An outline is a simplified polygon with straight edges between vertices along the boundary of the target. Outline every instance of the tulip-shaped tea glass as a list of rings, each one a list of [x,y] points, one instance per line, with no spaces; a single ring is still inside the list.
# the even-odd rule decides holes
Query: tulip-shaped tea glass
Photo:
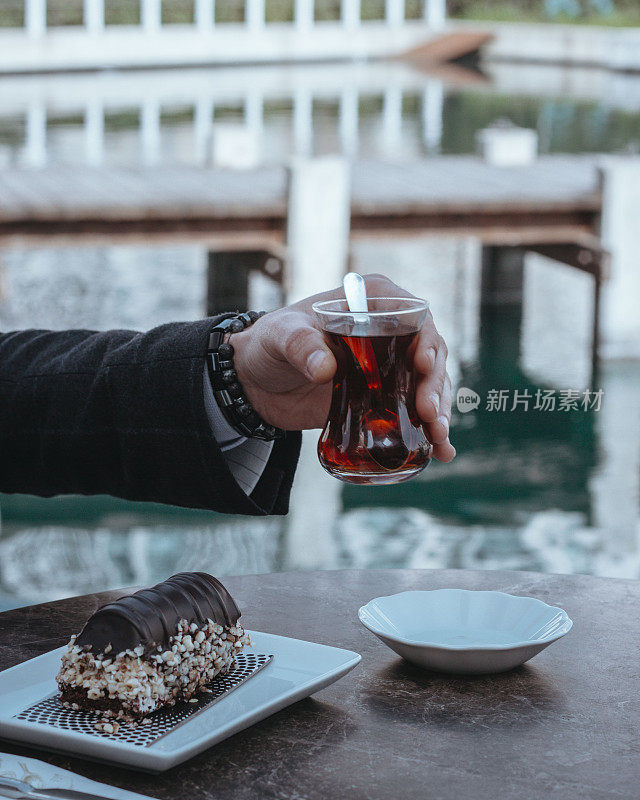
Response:
[[[397,297],[368,297],[368,312],[350,312],[346,299],[314,303],[313,309],[337,361],[329,415],[318,443],[319,461],[328,473],[346,482],[360,484],[390,484],[406,480],[423,470],[430,460],[431,446],[426,437],[415,407],[415,379],[413,361],[418,335],[427,314],[428,302],[416,298]]]

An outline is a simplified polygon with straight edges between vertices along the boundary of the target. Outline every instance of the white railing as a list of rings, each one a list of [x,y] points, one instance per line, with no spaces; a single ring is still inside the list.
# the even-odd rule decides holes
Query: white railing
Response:
[[[103,66],[117,67],[207,63],[277,62],[345,58],[379,57],[396,54],[419,45],[440,34],[447,21],[445,0],[422,0],[421,19],[406,18],[405,0],[385,0],[384,19],[375,20],[363,19],[363,0],[341,0],[339,19],[316,20],[315,0],[294,0],[293,18],[290,22],[267,18],[266,0],[244,0],[244,21],[235,23],[216,21],[216,0],[195,0],[192,21],[184,24],[165,24],[162,19],[162,0],[138,0],[140,24],[129,25],[111,24],[106,16],[105,0],[84,0],[82,24],[77,25],[47,26],[47,0],[24,0],[24,27],[0,27],[0,71],[31,71],[97,68]]]
[[[402,91],[391,87],[382,94],[382,113],[379,152],[383,157],[394,158],[403,155],[403,136]],[[44,167],[49,160],[46,105],[40,101],[35,101],[27,107],[24,146],[20,162],[31,167]],[[337,129],[340,144],[338,153],[350,158],[357,158],[360,147],[359,124],[359,95],[350,87],[343,91],[338,99]],[[151,166],[162,162],[161,141],[161,105],[152,97],[139,107],[139,149],[141,161],[144,165]],[[425,152],[435,153],[439,149],[442,133],[443,85],[437,81],[430,81],[422,92],[421,137]],[[98,100],[88,101],[83,110],[84,158],[78,160],[92,166],[101,166],[105,160],[105,109]],[[288,155],[313,155],[313,96],[309,91],[300,90],[293,96],[293,110],[291,122],[293,149]],[[193,122],[194,164],[203,165],[214,163],[211,147],[216,125],[213,120],[214,102],[203,97],[194,107]],[[265,125],[264,99],[259,93],[250,93],[244,100],[243,122],[237,125],[243,126],[257,145],[257,152],[264,152],[263,142]]]
[[[40,38],[47,33],[47,0],[25,0],[25,28],[31,38]],[[106,28],[105,0],[83,0],[83,27],[93,34],[102,32]],[[156,32],[162,27],[161,0],[139,0],[141,27],[145,32]],[[215,0],[195,0],[193,25],[203,31],[210,31],[215,25]],[[260,29],[266,25],[266,0],[245,0],[245,24],[248,29]],[[436,29],[442,28],[446,21],[446,0],[424,0],[424,19],[429,27]],[[345,27],[353,29],[366,24],[361,18],[362,2],[367,0],[341,0],[341,21]],[[306,30],[314,26],[314,0],[294,0],[294,24],[297,29]],[[405,0],[385,0],[385,17],[390,26],[402,25],[405,21]]]
[[[332,103],[335,109],[335,151],[349,158],[357,158],[365,150],[370,155],[403,159],[438,152],[442,135],[444,83],[399,63],[333,64],[284,68],[276,65],[215,70],[215,81],[209,69],[115,72],[98,76],[88,73],[30,77],[16,76],[3,79],[3,101],[0,115],[10,120],[24,120],[24,140],[9,153],[5,149],[0,165],[41,167],[52,161],[52,125],[57,118],[78,118],[71,133],[76,142],[81,125],[83,145],[73,160],[97,167],[109,162],[109,116],[123,111],[134,112],[138,119],[137,146],[131,158],[149,166],[162,163],[162,113],[176,107],[190,110],[190,120],[183,123],[181,136],[187,159],[195,165],[216,164],[213,143],[217,128],[215,109],[241,109],[235,123],[255,146],[258,163],[282,163],[290,155],[312,156],[314,149],[314,102]],[[377,98],[376,124],[361,125],[361,101]],[[418,98],[419,112],[412,125],[406,126],[402,103],[406,97]],[[268,106],[274,104],[291,108],[286,123],[280,110],[272,116]],[[272,125],[278,125],[278,136],[274,136]]]

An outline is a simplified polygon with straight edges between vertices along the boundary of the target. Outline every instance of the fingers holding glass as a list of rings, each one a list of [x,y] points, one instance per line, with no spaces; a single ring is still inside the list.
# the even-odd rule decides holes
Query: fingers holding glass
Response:
[[[433,453],[434,457],[443,462],[450,462],[455,456],[457,452],[449,440],[449,430],[452,406],[452,385],[450,377],[447,373],[445,377],[443,390],[440,407],[440,413],[434,423],[429,426],[429,435],[433,444]]]
[[[446,346],[443,342],[437,351],[433,369],[427,374],[419,378],[416,393],[416,406],[421,420],[429,425],[436,422],[441,412],[442,399],[446,375]]]
[[[438,351],[443,348],[445,349],[445,362],[446,360],[446,345],[436,329],[431,312],[429,311],[418,338],[414,361],[415,368],[420,374],[428,375],[434,370],[436,363]]]

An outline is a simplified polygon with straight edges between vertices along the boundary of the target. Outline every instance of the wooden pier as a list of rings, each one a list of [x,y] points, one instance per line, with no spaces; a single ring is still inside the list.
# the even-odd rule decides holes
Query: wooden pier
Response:
[[[57,165],[36,170],[8,169],[0,172],[0,240],[5,243],[33,244],[75,242],[107,236],[111,243],[136,239],[154,240],[187,238],[207,242],[232,239],[240,243],[263,238],[284,244],[287,224],[288,170],[284,167],[237,170],[183,167],[117,168]],[[530,166],[495,168],[474,157],[451,156],[406,163],[355,162],[351,169],[351,236],[425,231],[477,236],[489,244],[526,244],[546,242],[580,242],[597,235],[601,203],[596,159],[587,157],[542,157]]]

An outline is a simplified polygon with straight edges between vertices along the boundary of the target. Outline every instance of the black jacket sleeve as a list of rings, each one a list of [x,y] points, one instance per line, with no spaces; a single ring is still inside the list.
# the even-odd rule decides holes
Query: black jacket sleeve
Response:
[[[74,330],[57,332],[32,330],[0,333],[0,492],[45,495],[70,493],[87,494],[106,493],[127,499],[149,501],[242,514],[285,514],[288,510],[289,495],[300,447],[300,433],[289,433],[275,443],[267,466],[250,498],[237,485],[212,434],[203,400],[204,356],[212,320],[164,325],[147,332]]]

